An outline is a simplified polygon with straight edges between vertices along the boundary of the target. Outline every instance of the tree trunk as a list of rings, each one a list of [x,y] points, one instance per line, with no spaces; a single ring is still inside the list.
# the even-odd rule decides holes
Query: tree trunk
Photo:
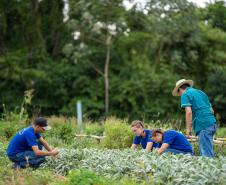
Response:
[[[109,112],[109,69],[111,49],[111,41],[112,43],[111,38],[113,37],[109,34],[107,35],[106,44],[107,49],[106,53],[106,57],[105,64],[104,73],[105,89],[105,116],[107,116]]]

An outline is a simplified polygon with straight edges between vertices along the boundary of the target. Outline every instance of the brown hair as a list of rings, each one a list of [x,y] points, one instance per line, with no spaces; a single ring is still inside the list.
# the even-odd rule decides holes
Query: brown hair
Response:
[[[134,120],[133,122],[132,120],[131,127],[145,128],[144,127],[143,122],[139,120]]]
[[[157,133],[162,134],[163,136],[164,132],[162,129],[156,129],[152,130],[151,138],[152,137],[156,137],[157,135]]]

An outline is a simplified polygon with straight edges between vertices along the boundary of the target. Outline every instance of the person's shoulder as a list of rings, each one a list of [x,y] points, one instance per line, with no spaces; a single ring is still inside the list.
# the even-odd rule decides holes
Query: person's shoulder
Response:
[[[174,132],[174,130],[166,130],[165,133],[170,133]]]
[[[206,94],[203,90],[199,89],[197,89],[197,91],[204,95],[206,95]]]
[[[185,92],[185,93],[189,93],[188,94],[195,91],[197,91],[199,90],[193,87],[188,87]]]
[[[170,135],[176,135],[177,133],[177,131],[173,130],[169,130],[165,131],[165,134]]]
[[[188,89],[188,92],[198,92],[206,94],[202,91],[202,90],[197,88],[191,87]]]
[[[27,131],[34,131],[34,128],[31,126],[29,126],[24,129]]]
[[[135,135],[134,138],[137,139],[141,138],[141,136]]]
[[[165,143],[172,141],[173,141],[177,134],[176,134],[174,130],[168,130],[164,132],[163,142],[167,142]]]
[[[192,88],[192,90],[190,92],[194,94],[194,95],[198,95],[201,96],[199,95],[203,96],[207,96],[205,92],[200,89]],[[195,93],[193,93],[193,92],[194,92]]]
[[[24,133],[29,134],[34,134],[34,128],[31,126],[24,128]]]
[[[194,95],[195,93],[200,91],[200,90],[192,87],[188,87],[184,92],[181,97],[185,97],[186,96],[190,97]]]
[[[151,133],[153,131],[149,129],[145,129],[143,130],[147,133]]]
[[[193,91],[194,90],[190,88],[192,87],[189,87],[182,93],[181,98],[191,95]]]

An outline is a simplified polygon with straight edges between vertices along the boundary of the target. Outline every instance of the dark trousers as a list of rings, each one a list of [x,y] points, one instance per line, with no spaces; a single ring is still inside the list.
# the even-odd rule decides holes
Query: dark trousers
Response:
[[[37,168],[44,162],[45,162],[45,156],[37,156],[34,151],[25,151],[23,152],[17,153],[16,155],[12,156],[8,156],[10,160],[14,163],[14,167],[17,168],[24,168],[28,167]],[[38,143],[38,146],[40,150],[42,150],[42,146],[41,143]]]

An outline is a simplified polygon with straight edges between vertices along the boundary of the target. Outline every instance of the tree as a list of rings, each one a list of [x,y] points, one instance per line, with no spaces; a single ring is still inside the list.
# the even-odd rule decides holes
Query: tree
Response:
[[[72,1],[70,3],[71,10],[70,11],[70,17],[69,26],[72,31],[74,38],[74,42],[70,43],[66,46],[66,50],[67,56],[71,56],[71,61],[76,60],[80,62],[85,60],[84,65],[88,65],[96,71],[100,75],[104,78],[105,100],[105,115],[107,116],[109,112],[109,70],[111,58],[112,47],[116,39],[122,34],[127,34],[128,29],[126,23],[124,19],[125,10],[122,4],[122,0],[107,0],[103,1],[93,0],[89,2],[82,0],[76,2]],[[73,47],[69,53],[67,49],[69,47]],[[76,52],[76,55],[71,54]],[[102,52],[104,48],[105,52]]]
[[[218,28],[224,30],[222,31],[226,31],[226,6],[225,1],[216,1],[213,3],[208,5],[204,11],[205,12],[203,18],[204,16],[205,21],[210,23],[211,24],[213,28]]]

